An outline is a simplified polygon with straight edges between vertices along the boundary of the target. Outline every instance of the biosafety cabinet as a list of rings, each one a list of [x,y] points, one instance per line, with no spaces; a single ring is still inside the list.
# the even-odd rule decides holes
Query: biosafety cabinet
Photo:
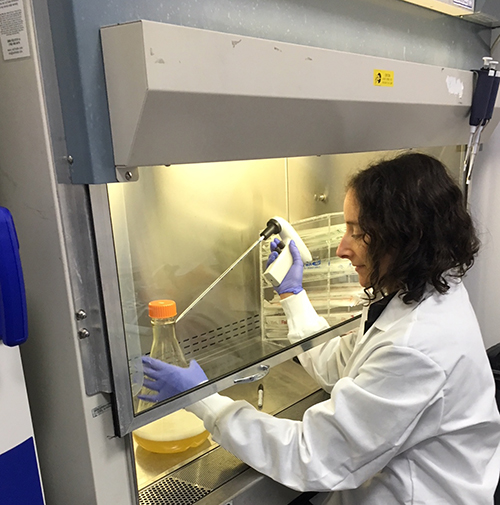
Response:
[[[342,201],[347,177],[372,162],[411,147],[438,156],[461,182],[464,144],[469,140],[468,116],[474,83],[471,71],[393,60],[139,19],[100,26],[84,43],[98,44],[104,101],[78,100],[82,76],[67,71],[86,47],[79,38],[65,53],[57,42],[65,35],[59,23],[69,6],[50,1],[47,8],[16,2],[24,21],[25,52],[1,61],[0,146],[1,197],[10,203],[19,233],[33,337],[23,352],[47,501],[52,504],[164,504],[288,503],[298,494],[262,477],[208,438],[201,445],[176,454],[152,454],[135,443],[132,432],[215,392],[246,400],[270,414],[299,420],[305,408],[326,398],[294,359],[300,353],[357,327],[364,296],[351,266],[334,255],[343,232]],[[291,346],[286,337],[286,321],[271,285],[263,277],[269,242],[255,243],[272,216],[280,216],[291,222],[310,250],[313,260],[305,266],[304,285],[317,311],[329,321],[331,328]],[[153,336],[147,304],[156,299],[173,299],[180,317],[175,329],[186,359],[196,358],[210,379],[198,387],[145,410],[137,408],[143,378],[141,356],[149,353]],[[191,303],[246,251],[247,255],[189,310]],[[94,123],[93,109],[107,120]]]

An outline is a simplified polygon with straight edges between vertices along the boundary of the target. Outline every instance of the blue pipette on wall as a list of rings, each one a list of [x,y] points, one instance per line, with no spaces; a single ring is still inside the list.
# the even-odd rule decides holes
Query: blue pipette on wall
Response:
[[[463,167],[465,175],[465,196],[467,201],[468,186],[470,183],[476,155],[479,148],[481,135],[483,130],[491,120],[496,100],[500,82],[500,73],[496,68],[498,62],[489,57],[483,57],[483,67],[479,70],[474,71],[477,77],[471,107],[471,111],[469,120],[470,128],[470,135],[464,159],[464,163]]]

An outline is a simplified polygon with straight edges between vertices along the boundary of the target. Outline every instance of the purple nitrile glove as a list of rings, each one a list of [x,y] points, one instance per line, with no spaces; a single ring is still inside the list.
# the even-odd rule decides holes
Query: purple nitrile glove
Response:
[[[293,259],[293,263],[280,285],[274,287],[278,294],[290,293],[297,294],[303,290],[302,284],[303,272],[303,261],[300,255],[300,253],[294,241],[292,239],[289,244],[289,248]],[[279,245],[281,241],[278,239],[274,239],[270,245],[271,251],[272,251],[268,258],[266,269],[278,257],[280,249]]]
[[[208,380],[203,370],[195,360],[191,360],[188,368],[184,368],[169,364],[157,359],[147,356],[143,356],[142,361],[144,369],[144,386],[149,389],[159,393],[155,395],[138,395],[139,399],[154,403],[159,402],[188,390]]]

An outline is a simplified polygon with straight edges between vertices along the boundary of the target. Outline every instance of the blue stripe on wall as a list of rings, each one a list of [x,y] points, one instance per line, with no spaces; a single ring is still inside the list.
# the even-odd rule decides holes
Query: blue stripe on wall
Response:
[[[10,450],[0,455],[0,503],[3,505],[44,505],[44,503],[33,438],[31,437],[24,442]]]

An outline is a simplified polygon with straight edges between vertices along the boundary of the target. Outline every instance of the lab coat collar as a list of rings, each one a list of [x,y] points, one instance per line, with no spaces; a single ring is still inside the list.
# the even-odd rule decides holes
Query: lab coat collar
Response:
[[[375,332],[378,331],[386,332],[391,327],[404,317],[411,313],[423,301],[417,302],[412,302],[406,305],[400,297],[402,292],[399,290],[378,318],[363,336],[360,343],[364,342],[368,338]],[[366,306],[363,312],[362,327],[363,328],[369,306]],[[431,295],[431,291],[429,288],[424,295],[423,300],[427,298]]]
[[[381,314],[374,323],[372,327],[376,327],[379,331],[387,331],[391,326],[414,310],[421,302],[412,302],[406,305],[400,297],[401,292],[398,292],[389,303]]]

